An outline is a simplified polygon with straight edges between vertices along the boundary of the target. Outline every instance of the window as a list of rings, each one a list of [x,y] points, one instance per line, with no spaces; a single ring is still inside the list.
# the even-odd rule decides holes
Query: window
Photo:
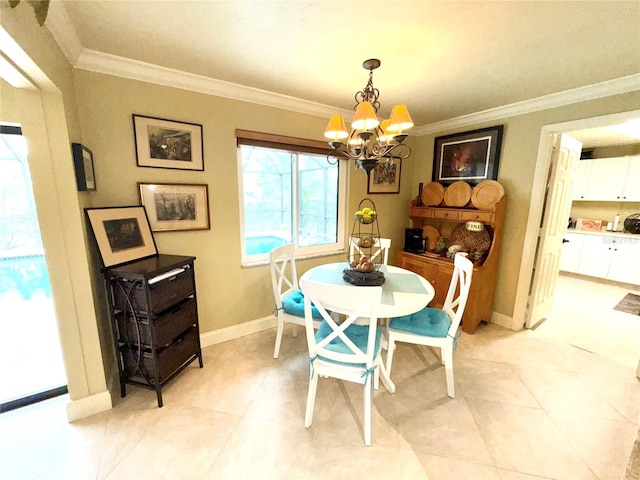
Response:
[[[333,253],[344,249],[344,218],[346,190],[346,170],[343,164],[330,165],[327,161],[323,143],[242,131],[236,131],[238,136],[242,264],[267,261],[269,252],[274,248],[287,243],[294,243],[301,256]]]

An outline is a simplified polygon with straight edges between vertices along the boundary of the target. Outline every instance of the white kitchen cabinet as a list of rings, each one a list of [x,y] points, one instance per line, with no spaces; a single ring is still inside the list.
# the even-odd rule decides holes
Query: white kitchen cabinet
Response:
[[[625,186],[623,193],[623,201],[632,201],[636,202],[640,201],[640,155],[637,155],[629,157],[629,166],[626,177]]]
[[[603,278],[607,278],[612,252],[611,248],[613,244],[613,238],[593,235],[589,235],[584,237],[581,255],[578,268],[578,273],[585,275]]]
[[[640,285],[640,239],[628,237],[619,237],[592,235],[584,235],[577,272],[579,274],[602,278],[620,282]]]
[[[573,200],[584,200],[587,194],[590,175],[593,160],[579,160],[577,170],[575,176],[573,189],[572,196]]]
[[[574,200],[597,201],[640,201],[640,155],[584,160],[579,163],[574,190]],[[588,179],[585,186],[585,176]]]
[[[608,272],[608,279],[620,282],[640,285],[640,239],[623,239],[617,238],[613,246],[613,252]]]
[[[567,232],[563,238],[567,241],[563,244],[563,249],[560,261],[560,270],[575,273],[577,273],[581,255],[584,235],[577,233],[571,233]]]

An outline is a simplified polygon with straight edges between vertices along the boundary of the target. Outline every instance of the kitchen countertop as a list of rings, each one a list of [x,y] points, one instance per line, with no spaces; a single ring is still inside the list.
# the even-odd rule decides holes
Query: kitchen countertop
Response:
[[[572,233],[590,235],[594,235],[608,237],[633,238],[640,240],[640,234],[632,234],[628,232],[616,231],[618,232],[610,231],[592,231],[580,230],[573,228],[567,229],[567,233]]]

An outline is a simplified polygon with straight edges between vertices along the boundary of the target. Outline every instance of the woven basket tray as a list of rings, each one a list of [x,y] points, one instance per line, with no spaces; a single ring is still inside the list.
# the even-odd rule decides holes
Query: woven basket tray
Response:
[[[489,234],[486,229],[478,232],[474,231],[470,231],[466,229],[465,225],[460,225],[452,232],[451,239],[451,245],[460,245],[464,250],[469,252],[473,251],[486,252],[491,247],[491,239]]]

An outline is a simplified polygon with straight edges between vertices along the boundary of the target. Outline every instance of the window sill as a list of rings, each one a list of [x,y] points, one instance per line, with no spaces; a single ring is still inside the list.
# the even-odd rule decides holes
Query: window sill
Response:
[[[347,249],[337,250],[337,251],[308,255],[296,256],[296,261],[316,258],[336,256],[337,255],[343,255],[346,262]],[[241,268],[249,268],[266,265],[269,265],[269,260],[260,260],[252,262],[241,263]]]

